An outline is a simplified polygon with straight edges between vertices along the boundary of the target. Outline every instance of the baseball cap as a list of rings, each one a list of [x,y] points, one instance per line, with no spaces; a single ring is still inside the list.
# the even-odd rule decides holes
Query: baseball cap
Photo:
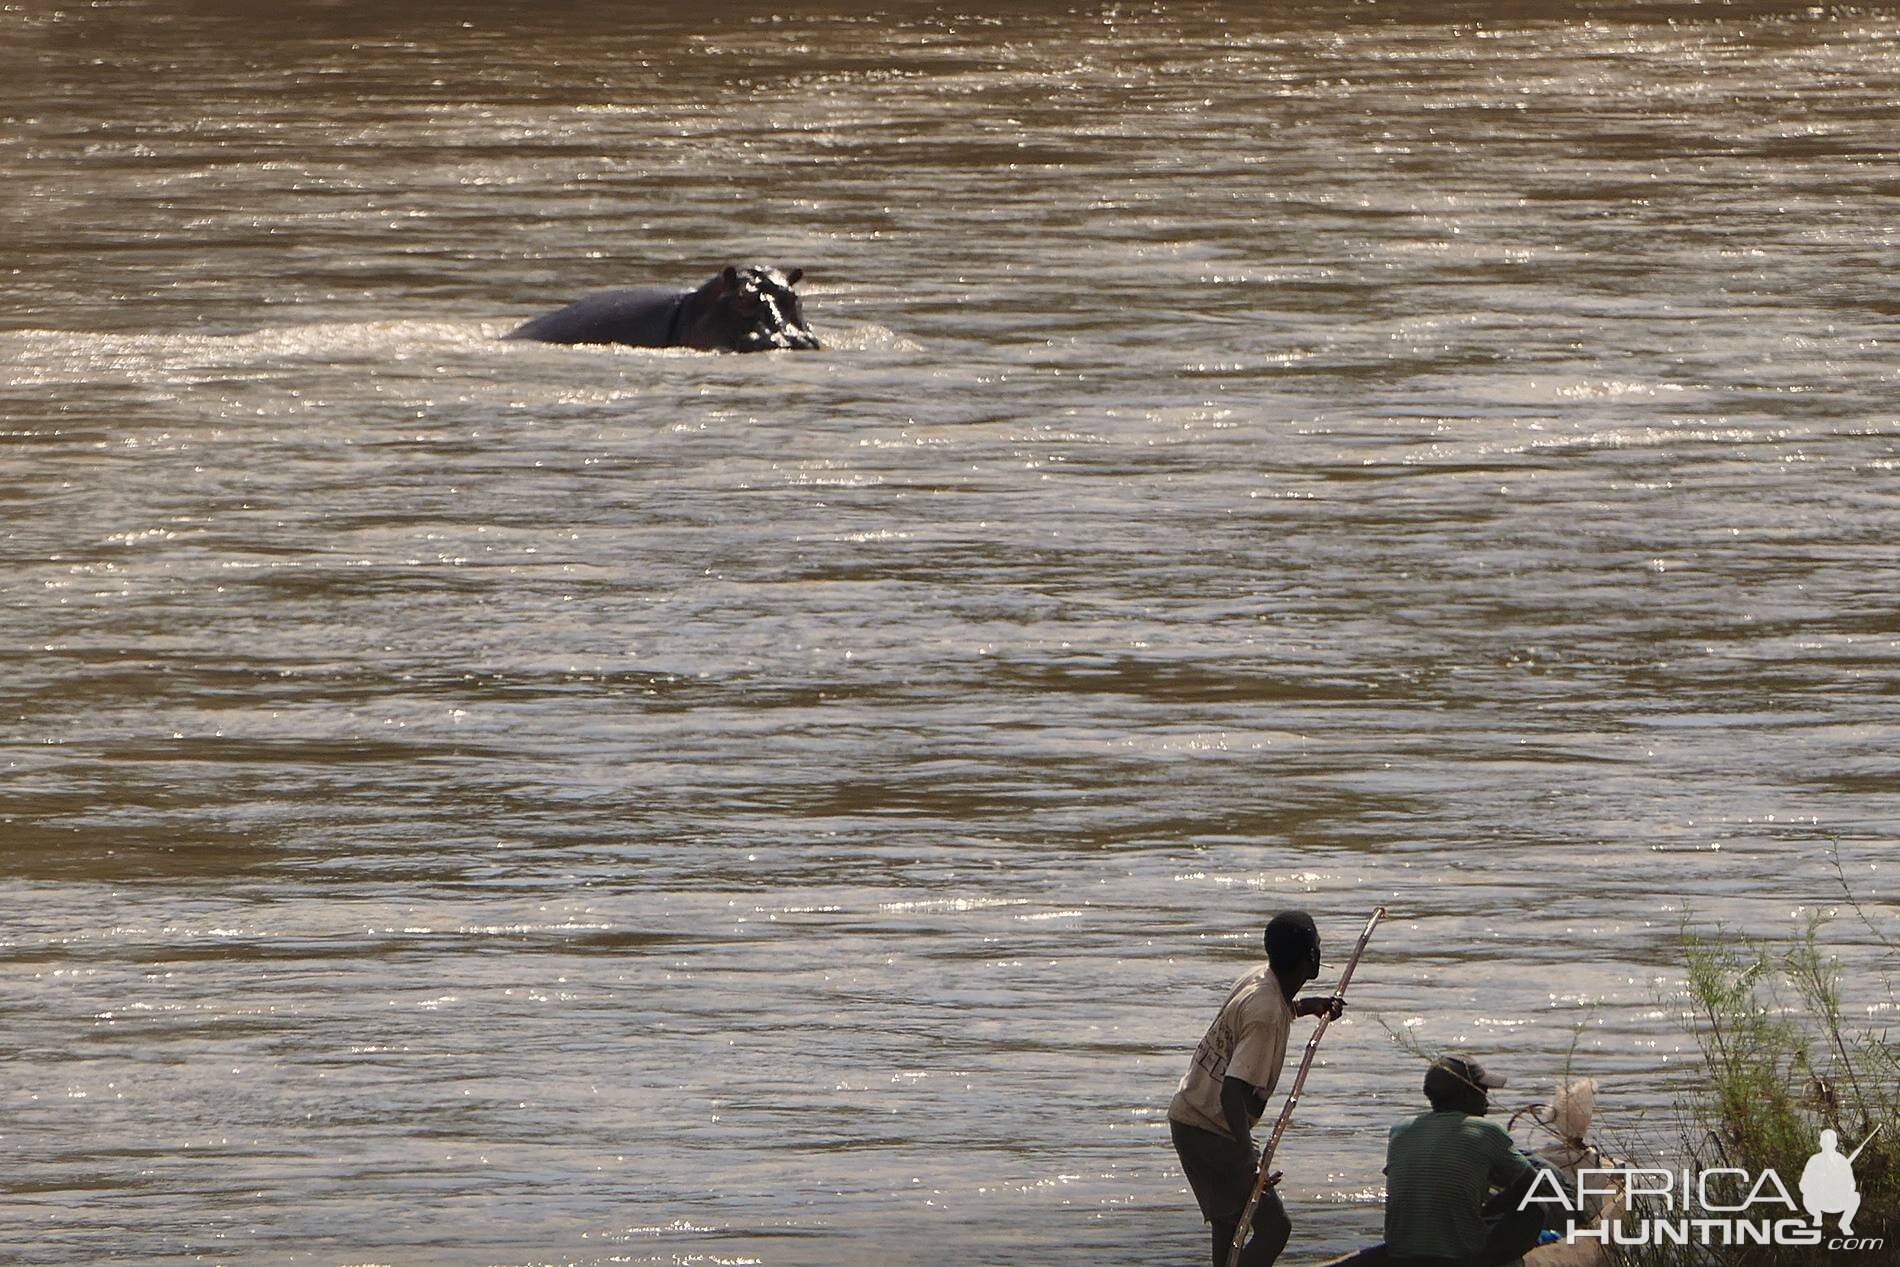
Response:
[[[1497,1089],[1507,1086],[1506,1077],[1489,1072],[1474,1058],[1462,1055],[1444,1055],[1436,1059],[1426,1075],[1425,1087],[1428,1097],[1435,1091],[1455,1092],[1463,1088]]]

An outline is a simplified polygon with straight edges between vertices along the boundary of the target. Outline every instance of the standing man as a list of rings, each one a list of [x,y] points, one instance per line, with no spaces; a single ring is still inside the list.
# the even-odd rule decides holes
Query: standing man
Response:
[[[1338,996],[1295,998],[1299,989],[1319,974],[1321,942],[1312,918],[1302,911],[1288,911],[1275,916],[1264,929],[1264,947],[1269,960],[1238,979],[1200,1043],[1168,1109],[1173,1143],[1203,1215],[1212,1226],[1213,1267],[1225,1267],[1237,1226],[1258,1172],[1259,1150],[1251,1136],[1278,1081],[1294,1016],[1339,1018],[1345,1004]],[[1292,1225],[1271,1184],[1263,1193],[1252,1221],[1252,1235],[1239,1260],[1243,1267],[1269,1267],[1285,1247]]]

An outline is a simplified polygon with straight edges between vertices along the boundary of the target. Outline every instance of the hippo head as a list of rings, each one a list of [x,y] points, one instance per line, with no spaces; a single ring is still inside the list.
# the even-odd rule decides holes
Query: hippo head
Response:
[[[805,324],[800,301],[792,288],[802,277],[802,269],[794,269],[788,274],[769,267],[754,266],[728,267],[692,297],[699,311],[690,322],[684,342],[701,350],[761,351],[781,349],[813,350],[821,346]]]

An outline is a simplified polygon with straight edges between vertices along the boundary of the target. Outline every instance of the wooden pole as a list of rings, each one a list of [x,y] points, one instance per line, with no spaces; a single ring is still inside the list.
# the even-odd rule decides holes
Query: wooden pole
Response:
[[[1251,1221],[1270,1180],[1270,1162],[1298,1101],[1319,1044],[1331,1020],[1330,1013],[1322,1013],[1306,1047],[1303,1059],[1288,1095],[1260,1157],[1258,1173],[1248,1200],[1236,1227],[1226,1267],[1238,1267],[1241,1251],[1251,1231]],[[1380,905],[1372,913],[1346,965],[1333,996],[1342,997],[1346,992],[1355,969],[1377,925],[1387,915],[1387,909]]]

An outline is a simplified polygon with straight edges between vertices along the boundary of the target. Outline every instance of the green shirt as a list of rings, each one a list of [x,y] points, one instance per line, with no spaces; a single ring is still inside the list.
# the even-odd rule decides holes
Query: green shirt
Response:
[[[1493,1122],[1456,1111],[1433,1111],[1392,1127],[1388,1147],[1385,1240],[1393,1256],[1465,1259],[1483,1250],[1488,1228],[1479,1210],[1491,1187],[1507,1187],[1530,1171],[1533,1163],[1517,1151],[1506,1129]]]

